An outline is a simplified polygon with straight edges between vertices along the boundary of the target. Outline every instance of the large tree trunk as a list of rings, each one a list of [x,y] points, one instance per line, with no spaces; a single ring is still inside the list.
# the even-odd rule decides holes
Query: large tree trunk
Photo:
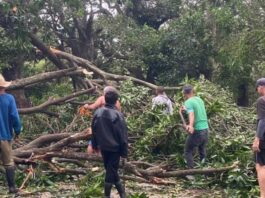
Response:
[[[94,45],[94,39],[95,35],[94,26],[94,17],[92,13],[89,16],[87,15],[82,18],[83,19],[73,18],[74,23],[74,27],[68,29],[69,38],[67,39],[67,43],[71,49],[72,50],[72,54],[74,55],[93,62],[96,58],[96,51]]]

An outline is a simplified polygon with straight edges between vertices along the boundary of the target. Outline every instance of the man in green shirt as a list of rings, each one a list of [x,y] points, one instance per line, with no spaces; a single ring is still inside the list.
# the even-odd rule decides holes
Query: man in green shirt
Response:
[[[186,111],[188,115],[189,123],[185,127],[189,135],[186,140],[184,154],[185,152],[185,160],[186,158],[188,168],[193,168],[193,153],[194,149],[198,147],[200,158],[201,161],[205,159],[206,155],[206,147],[208,140],[208,121],[206,112],[203,100],[199,97],[195,96],[193,88],[191,85],[186,85],[183,89],[183,93],[186,99],[182,108],[182,110]]]

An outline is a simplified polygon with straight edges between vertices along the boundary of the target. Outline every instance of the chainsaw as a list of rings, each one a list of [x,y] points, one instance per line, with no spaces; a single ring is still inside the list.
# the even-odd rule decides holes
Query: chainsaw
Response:
[[[79,108],[78,111],[79,115],[86,117],[90,117],[89,118],[92,116],[92,112],[88,109],[83,106]]]

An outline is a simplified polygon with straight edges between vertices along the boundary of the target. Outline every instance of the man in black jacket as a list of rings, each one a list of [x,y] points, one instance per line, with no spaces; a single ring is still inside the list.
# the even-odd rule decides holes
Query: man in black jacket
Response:
[[[106,198],[110,197],[112,185],[115,185],[118,191],[121,198],[126,198],[125,190],[121,182],[119,177],[118,172],[120,157],[126,158],[128,153],[128,142],[127,127],[123,115],[119,112],[115,106],[117,100],[119,96],[117,90],[113,89],[106,93],[105,94],[105,99],[106,103],[104,107],[99,108],[95,113],[93,117],[92,124],[92,145],[93,149],[100,149],[103,158],[105,170],[106,170],[105,183],[104,191]]]

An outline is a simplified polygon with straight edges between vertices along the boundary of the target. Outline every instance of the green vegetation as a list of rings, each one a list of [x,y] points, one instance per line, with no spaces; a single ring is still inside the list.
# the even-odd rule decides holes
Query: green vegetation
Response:
[[[77,66],[59,58],[55,62],[43,47],[53,47],[90,61],[104,71],[116,74],[131,76],[158,85],[180,87],[185,83],[191,83],[195,88],[198,95],[205,101],[210,125],[210,138],[208,146],[208,158],[205,162],[196,164],[197,168],[229,166],[237,161],[237,168],[225,174],[208,176],[196,176],[194,181],[181,180],[179,185],[184,188],[215,189],[226,197],[253,197],[258,195],[258,189],[252,156],[251,146],[255,131],[255,114],[254,103],[257,97],[254,86],[256,80],[265,75],[265,1],[257,0],[217,0],[213,1],[203,0],[199,1],[171,0],[95,0],[91,1],[71,0],[43,0],[29,1],[16,0],[12,1],[0,1],[0,70],[7,80],[16,80],[42,73]],[[136,85],[131,81],[116,82],[112,82],[120,90],[122,107],[128,123],[131,144],[130,159],[157,162],[165,161],[174,169],[184,169],[183,149],[186,135],[181,126],[178,108],[183,102],[183,97],[180,91],[170,91],[166,93],[176,102],[173,116],[164,116],[159,109],[151,110],[152,91],[148,88]],[[48,107],[49,111],[57,113],[53,118],[44,114],[22,115],[25,143],[39,135],[59,132],[71,125],[71,132],[85,130],[90,124],[90,119],[78,117],[77,112],[79,105],[67,103]],[[58,78],[28,86],[14,93],[19,104],[23,104],[27,107],[36,106],[45,102],[51,97],[58,98],[86,88],[83,77],[77,78],[71,76]],[[102,196],[103,175],[90,173],[79,182],[81,186],[74,196],[88,197],[93,195]],[[79,178],[59,177],[51,173],[46,175],[39,174],[36,180],[28,185],[32,187],[56,187],[56,182],[64,180],[76,182]],[[102,88],[100,80],[96,82],[99,93],[88,96],[79,96],[78,101],[92,101],[99,95]],[[139,192],[131,196],[137,198],[146,198],[147,194]],[[25,173],[19,172],[18,183],[22,183]],[[100,75],[93,75],[94,79],[100,78]]]
[[[222,88],[202,78],[198,81],[192,81],[189,83],[194,84],[197,94],[204,99],[209,119],[210,129],[210,137],[208,147],[208,158],[205,162],[196,164],[196,168],[209,167],[222,167],[226,165],[230,165],[236,162],[239,164],[237,168],[226,174],[218,175],[207,177],[201,176],[197,176],[194,182],[185,183],[192,188],[223,188],[226,194],[233,197],[245,197],[258,195],[256,177],[254,168],[253,155],[251,150],[251,146],[254,134],[255,122],[255,118],[254,109],[250,108],[239,108],[234,104],[232,94]],[[178,107],[176,106],[173,116],[166,116],[159,112],[151,110],[147,100],[147,106],[139,105],[144,111],[137,114],[133,113],[127,116],[128,125],[132,136],[138,136],[137,140],[133,145],[132,155],[137,159],[144,159],[152,162],[166,159],[171,166],[176,168],[185,169],[185,164],[183,154],[186,133],[181,126],[181,120],[178,116]],[[175,97],[178,104],[183,102],[180,91]],[[131,90],[129,94],[135,94]]]

